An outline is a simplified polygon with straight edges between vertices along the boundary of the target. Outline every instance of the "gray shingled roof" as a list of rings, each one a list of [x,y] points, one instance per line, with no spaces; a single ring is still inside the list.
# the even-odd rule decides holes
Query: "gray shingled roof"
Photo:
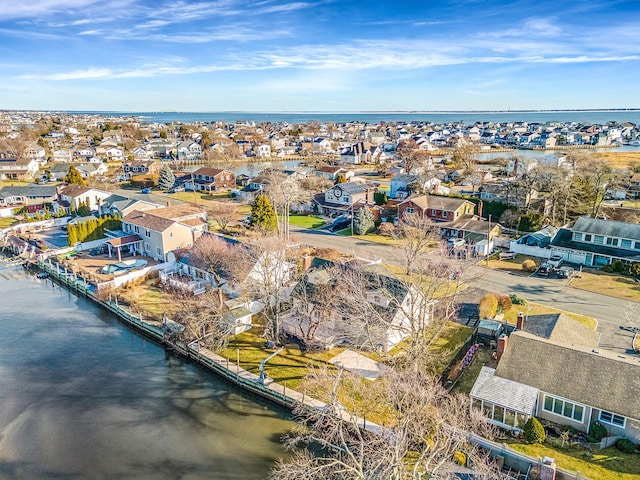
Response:
[[[596,354],[592,349],[576,346],[564,346],[522,331],[516,331],[509,336],[507,348],[496,369],[496,375],[502,378],[534,387],[542,391],[597,408],[635,419],[640,419],[640,361],[637,357],[622,356],[601,349]]]
[[[586,348],[596,348],[599,336],[596,331],[564,314],[542,314],[540,315],[530,315],[526,320],[524,327],[524,331],[549,340],[566,345],[582,346]]]
[[[572,229],[575,232],[583,232],[614,237],[629,239],[640,239],[640,224],[630,223],[618,221],[598,219],[583,216],[577,220]]]
[[[0,189],[0,197],[6,198],[13,196],[47,197],[54,197],[57,193],[57,188],[54,186],[44,186],[32,184],[33,185],[17,186],[5,186]]]
[[[514,410],[518,412],[533,415],[539,390],[536,388],[496,376],[496,370],[485,366],[483,366],[477,379],[470,393],[470,397],[483,400]]]

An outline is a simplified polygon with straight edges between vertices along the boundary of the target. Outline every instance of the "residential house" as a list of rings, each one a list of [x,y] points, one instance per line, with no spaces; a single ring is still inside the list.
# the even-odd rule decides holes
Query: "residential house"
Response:
[[[72,150],[68,148],[57,148],[53,150],[53,162],[72,162],[73,160]]]
[[[0,179],[4,180],[21,179],[30,179],[35,177],[39,170],[39,164],[37,160],[33,159],[0,158]]]
[[[618,259],[624,263],[640,262],[640,224],[609,220],[591,218],[587,216],[579,217],[570,229],[561,228],[551,242],[550,255],[559,255],[566,261],[592,267],[597,267],[609,264]]]
[[[533,416],[564,425],[568,425],[579,431],[587,432],[591,423],[597,421],[607,428],[609,435],[626,437],[635,442],[640,441],[640,396],[636,395],[640,387],[640,362],[636,358],[607,351],[597,347],[598,334],[578,322],[557,319],[556,325],[547,322],[537,331],[520,330],[498,340],[498,352],[502,352],[496,370],[484,366],[470,393],[473,406],[480,409],[492,424],[512,430],[522,430],[527,419]],[[559,328],[563,331],[558,334],[554,332]]]
[[[474,244],[486,240],[490,241],[501,233],[502,227],[499,223],[490,221],[478,215],[463,215],[456,219],[448,222],[444,222],[439,224],[442,236],[446,238],[463,238],[467,243]]]
[[[199,236],[207,230],[206,212],[194,205],[188,204],[179,205],[143,211],[135,210],[123,217],[122,222],[124,232],[130,236],[138,236],[139,239],[134,239],[129,245],[133,251],[153,258],[160,261],[168,261],[169,253],[177,249],[191,247]],[[118,247],[118,239],[112,239],[107,242],[111,247]]]
[[[161,164],[156,161],[145,160],[147,161],[139,161],[127,162],[123,164],[124,178],[127,180],[134,176],[143,175],[158,175],[161,169]]]
[[[101,204],[100,213],[105,214],[117,214],[123,217],[134,211],[134,210],[143,211],[160,208],[159,205],[149,202],[115,194],[113,194],[104,199]]]
[[[405,174],[405,173],[394,176],[390,181],[390,192],[389,197],[393,199],[399,198],[400,199],[406,198],[411,193],[410,190],[409,185],[413,184],[417,184],[419,179],[417,175]]]
[[[194,160],[199,158],[202,154],[202,148],[200,144],[196,142],[191,140],[187,140],[179,143],[177,147],[177,156],[178,160]]]
[[[317,168],[313,173],[315,175],[319,177],[328,179],[332,181],[336,180],[340,174],[344,175],[345,179],[348,181],[353,178],[354,174],[353,170],[346,169],[342,167],[336,166],[324,165]]]
[[[451,222],[463,217],[473,215],[475,210],[475,205],[471,202],[467,200],[453,197],[439,196],[425,194],[412,196],[398,204],[398,218],[401,220],[407,216],[416,214],[430,219],[436,222]]]
[[[194,171],[190,179],[185,184],[185,189],[192,191],[205,191],[209,192],[234,188],[235,184],[235,173],[225,170],[206,167],[201,167]]]
[[[78,164],[73,164],[83,178],[87,178],[100,175],[104,175],[108,170],[107,164],[101,163],[80,163]],[[62,181],[67,175],[72,165],[69,163],[55,163],[45,170],[46,175],[51,179],[58,181]]]
[[[70,184],[61,188],[58,192],[58,203],[62,206],[71,210],[76,210],[82,205],[87,205],[90,210],[100,210],[103,200],[111,195],[111,193],[89,187],[72,184]]]
[[[424,296],[414,287],[400,281],[388,272],[381,272],[371,265],[362,266],[349,264],[338,264],[315,257],[304,277],[293,289],[291,295],[292,309],[281,317],[281,324],[287,333],[308,342],[331,348],[341,342],[348,342],[366,349],[387,351],[411,334],[412,330],[427,325],[432,317],[433,304],[425,300]],[[368,303],[362,310],[370,309],[380,321],[372,321],[365,330],[362,320],[348,317],[348,309],[342,310],[339,306],[342,300],[338,299],[333,305],[327,306],[327,295],[335,299],[335,290],[340,284],[341,276],[352,273],[356,273],[361,285],[363,295]]]
[[[254,150],[255,153],[257,157],[264,158],[270,158],[271,156],[271,145],[267,144],[263,144],[261,145],[257,145]]]
[[[52,204],[53,212],[57,211],[57,204],[55,203],[57,198],[57,188],[54,186],[48,186],[42,185],[31,184],[23,186],[7,186],[0,188],[0,217],[8,217],[13,216],[13,213],[16,208],[27,207],[30,214],[44,208],[44,204]]]
[[[329,215],[351,214],[363,206],[374,204],[374,189],[366,184],[351,182],[338,184],[321,194],[316,195],[313,200],[318,209],[319,213]]]

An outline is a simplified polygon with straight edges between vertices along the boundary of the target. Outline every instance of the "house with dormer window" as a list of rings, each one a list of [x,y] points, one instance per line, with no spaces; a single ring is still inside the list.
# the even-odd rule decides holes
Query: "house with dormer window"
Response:
[[[313,200],[320,214],[333,215],[350,214],[362,207],[366,205],[370,206],[374,204],[374,193],[375,189],[366,184],[353,182],[349,182],[336,185],[324,192],[315,196]]]

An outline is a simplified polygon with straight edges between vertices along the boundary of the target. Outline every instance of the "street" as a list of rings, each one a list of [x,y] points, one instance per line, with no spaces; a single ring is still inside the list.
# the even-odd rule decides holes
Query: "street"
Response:
[[[568,287],[566,280],[550,278],[524,277],[479,266],[479,273],[474,276],[472,288],[503,294],[516,293],[528,300],[571,312],[596,318],[598,322],[597,331],[601,334],[600,347],[620,353],[633,353],[631,346],[633,334],[620,328],[624,323],[624,311],[627,302],[613,297]],[[398,264],[402,261],[397,248],[354,238],[336,235],[324,230],[310,230],[299,227],[291,226],[292,235],[301,242],[313,246],[334,248],[338,250],[371,260],[383,259],[384,262]]]

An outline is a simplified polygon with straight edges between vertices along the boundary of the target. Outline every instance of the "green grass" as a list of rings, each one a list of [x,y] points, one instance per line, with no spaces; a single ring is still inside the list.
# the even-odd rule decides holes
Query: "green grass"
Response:
[[[556,448],[546,445],[532,445],[519,443],[508,445],[513,449],[534,457],[553,457],[559,467],[573,471],[578,471],[592,480],[637,480],[640,476],[640,455],[636,453],[632,454],[625,454],[612,447],[591,453],[582,449]]]
[[[483,347],[477,350],[471,363],[464,371],[454,386],[452,390],[453,393],[462,393],[466,395],[470,393],[473,386],[483,366],[487,366],[491,368],[495,368],[496,362],[492,357],[492,352],[489,348]]]
[[[291,214],[289,217],[289,224],[306,228],[313,229],[321,227],[325,225],[326,221],[321,218],[313,216]]]
[[[597,326],[597,322],[594,318],[558,309],[544,305],[532,302],[528,302],[526,306],[520,305],[514,305],[509,311],[504,314],[503,320],[508,323],[512,324],[516,323],[517,316],[520,311],[526,312],[527,307],[530,307],[527,315],[550,314],[562,313],[595,330]]]
[[[356,238],[376,243],[387,245],[395,246],[399,243],[397,240],[391,237],[383,236],[373,233],[371,233],[364,235],[353,235],[354,238]],[[344,236],[351,236],[351,228],[349,227],[342,230],[335,232],[339,235]]]
[[[0,218],[0,229],[7,228],[12,226],[18,224],[17,220],[11,217],[6,217],[8,218]]]
[[[216,201],[229,198],[229,192],[225,191],[215,191],[210,194],[208,193],[197,192],[187,191],[184,192],[180,192],[169,194],[168,193],[168,197],[192,203],[205,204]]]
[[[336,348],[326,351],[314,353],[302,353],[298,347],[294,345],[286,346],[284,351],[269,361],[264,371],[275,381],[293,389],[299,388],[310,365],[317,366],[326,366],[332,369],[337,368],[327,361],[342,352],[345,348]],[[274,352],[265,348],[266,341],[262,336],[262,328],[255,327],[248,331],[232,337],[229,342],[228,347],[218,352],[220,356],[229,359],[230,363],[235,363],[237,353],[235,349],[239,349],[240,361],[240,367],[258,375],[260,362]]]

